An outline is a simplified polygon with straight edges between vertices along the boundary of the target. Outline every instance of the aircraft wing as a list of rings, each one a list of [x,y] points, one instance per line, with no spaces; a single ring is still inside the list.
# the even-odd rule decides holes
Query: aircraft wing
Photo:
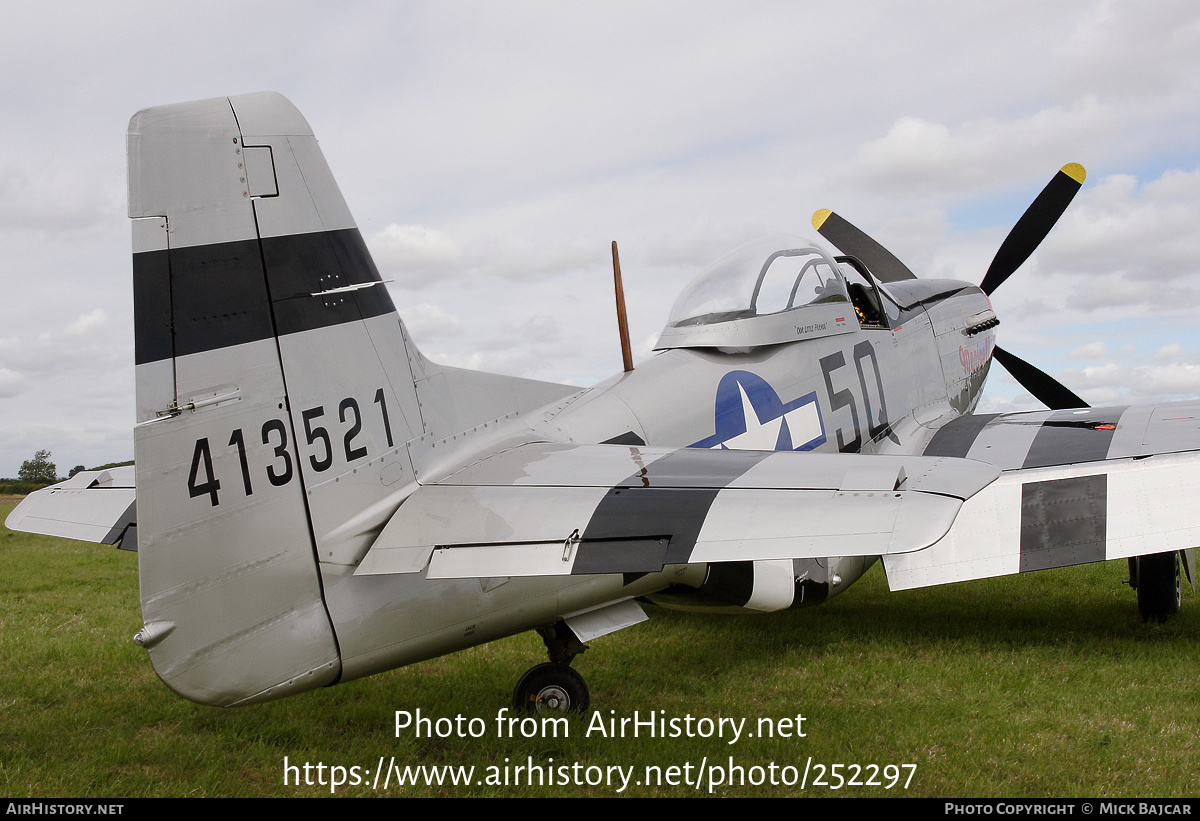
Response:
[[[483,458],[415,491],[399,508],[356,569],[358,575],[426,572],[427,578],[455,578],[653,572],[675,564],[858,555],[883,555],[920,550],[940,540],[951,526],[963,502],[995,480],[1001,471],[989,464],[965,459],[756,451],[651,448],[617,445],[568,445],[540,443],[514,447]]]
[[[136,550],[136,508],[133,466],[97,471],[81,471],[66,481],[31,493],[7,517],[6,526],[13,530],[107,544],[129,541],[128,549]]]
[[[1001,478],[965,502],[950,531],[935,544],[917,554],[883,556],[890,588],[902,589],[1192,548],[1200,544],[1200,508],[1195,499],[1200,477],[1200,403],[1170,404],[959,417],[942,427],[927,444],[923,455],[989,461],[1002,470]],[[1185,568],[1192,577],[1191,555],[1185,555]]]

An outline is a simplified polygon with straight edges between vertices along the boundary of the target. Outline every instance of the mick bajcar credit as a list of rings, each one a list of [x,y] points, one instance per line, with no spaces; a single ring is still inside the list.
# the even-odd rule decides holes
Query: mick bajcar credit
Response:
[[[997,800],[948,801],[942,802],[944,816],[1001,816],[1010,817],[1051,816],[1180,816],[1195,817],[1194,809],[1198,803],[1194,800],[1174,801],[1105,800],[1070,800],[1037,799],[1029,801]]]
[[[461,763],[433,765],[398,762],[394,756],[380,756],[377,761],[360,764],[284,760],[284,786],[319,786],[333,793],[350,786],[378,791],[397,790],[421,786],[502,787],[578,786],[607,787],[620,794],[631,787],[683,786],[709,794],[723,788],[778,786],[817,790],[839,790],[860,787],[907,790],[917,770],[916,763],[822,762],[798,755],[793,761],[746,762],[729,753],[633,766],[619,762],[589,763],[524,756],[486,764]],[[394,736],[422,739],[483,739],[567,739],[574,733],[590,739],[701,739],[725,743],[732,750],[742,739],[805,739],[809,733],[804,714],[782,717],[744,717],[669,715],[664,711],[635,711],[630,715],[596,712],[586,719],[529,715],[502,707],[491,721],[477,716],[431,717],[419,709],[394,711]]]

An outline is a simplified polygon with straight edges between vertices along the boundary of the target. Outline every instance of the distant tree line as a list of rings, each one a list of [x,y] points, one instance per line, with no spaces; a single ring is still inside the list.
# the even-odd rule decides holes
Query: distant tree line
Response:
[[[0,495],[24,495],[74,476],[78,472],[89,469],[81,465],[77,465],[70,470],[68,477],[58,477],[56,464],[50,461],[52,452],[45,450],[38,450],[33,458],[23,462],[16,478],[0,478]],[[90,469],[97,470],[132,465],[133,460],[123,462],[106,464]]]

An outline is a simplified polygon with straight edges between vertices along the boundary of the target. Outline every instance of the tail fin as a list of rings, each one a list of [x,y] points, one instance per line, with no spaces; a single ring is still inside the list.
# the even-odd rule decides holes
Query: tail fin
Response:
[[[413,364],[421,366],[306,121],[288,101],[275,94],[257,94],[147,109],[132,117],[128,134],[130,214],[133,232],[138,427],[135,432],[141,601],[146,628],[139,635],[163,681],[190,700],[223,705],[271,699],[336,681],[341,668],[337,638],[323,595],[321,563],[352,564],[413,479],[403,444],[423,432]]]

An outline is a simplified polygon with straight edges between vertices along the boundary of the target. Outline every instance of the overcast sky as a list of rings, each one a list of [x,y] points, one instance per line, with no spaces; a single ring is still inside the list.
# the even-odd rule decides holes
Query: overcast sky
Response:
[[[125,215],[125,127],[142,107],[259,90],[281,91],[307,116],[409,328],[428,357],[444,363],[587,385],[620,369],[608,243],[619,240],[636,360],[648,356],[676,294],[702,266],[744,240],[766,233],[812,234],[811,213],[830,207],[888,246],[920,275],[979,281],[1008,229],[1059,167],[1072,160],[1088,168],[1085,188],[1038,253],[994,295],[1001,344],[1057,376],[1092,404],[1196,398],[1200,389],[1200,8],[1195,2],[1018,2],[256,3],[6,3],[0,39],[0,271],[0,476],[12,476],[37,449],[50,449],[60,470],[132,458],[133,356],[129,223]],[[984,402],[988,411],[1038,406],[997,367]]]

